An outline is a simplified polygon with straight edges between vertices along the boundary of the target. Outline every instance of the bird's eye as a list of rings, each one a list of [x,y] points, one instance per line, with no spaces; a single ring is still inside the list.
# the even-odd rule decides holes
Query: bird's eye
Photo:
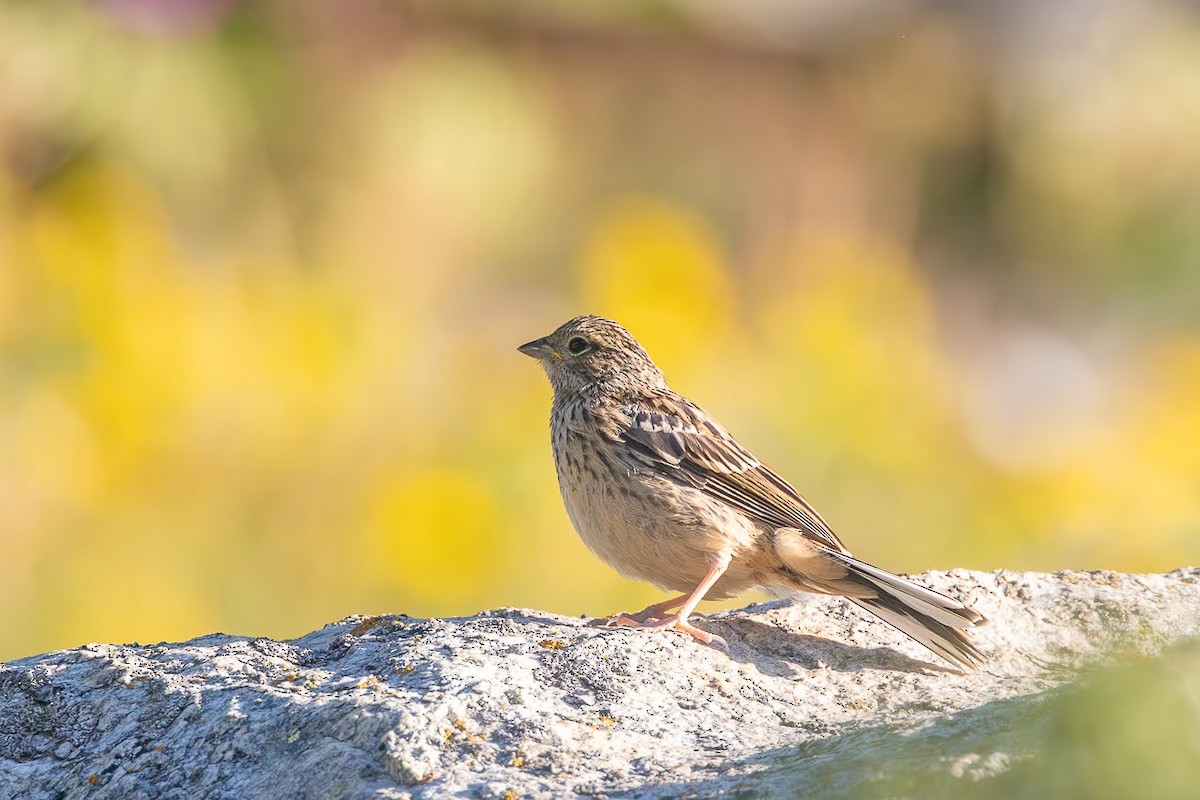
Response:
[[[582,337],[573,337],[568,341],[567,348],[572,355],[580,355],[592,348],[588,341]]]

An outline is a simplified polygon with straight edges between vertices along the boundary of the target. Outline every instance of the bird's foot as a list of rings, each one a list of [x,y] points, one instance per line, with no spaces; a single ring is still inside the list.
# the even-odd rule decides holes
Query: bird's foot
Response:
[[[623,612],[604,619],[598,623],[607,626],[622,624],[627,625],[658,621],[666,618],[669,612],[679,607],[689,598],[685,594],[651,605],[637,612]]]
[[[622,612],[600,620],[600,624],[607,626],[620,625],[636,627],[654,627],[654,624],[673,618],[673,615],[664,616],[661,610],[651,608],[638,612]],[[688,616],[690,620],[708,621],[708,615],[694,612]]]
[[[622,614],[614,618],[610,624],[646,629],[674,629],[691,636],[703,643],[728,652],[728,645],[723,638],[700,629],[691,624],[688,619],[679,614],[675,614],[663,619],[642,619],[640,614],[636,615]]]

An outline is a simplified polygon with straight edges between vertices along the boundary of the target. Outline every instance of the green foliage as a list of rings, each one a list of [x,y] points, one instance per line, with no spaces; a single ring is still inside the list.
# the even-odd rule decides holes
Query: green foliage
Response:
[[[1140,797],[1186,800],[1200,793],[1200,775],[1195,768],[1200,756],[1200,646],[1195,643],[1172,650],[1161,658],[1100,668],[1066,688],[991,703],[947,717],[915,732],[890,727],[859,729],[812,742],[793,753],[774,753],[764,760],[765,769],[751,783],[770,796],[840,797],[873,800],[886,798],[1000,800],[1059,798],[1066,800],[1118,800]]]

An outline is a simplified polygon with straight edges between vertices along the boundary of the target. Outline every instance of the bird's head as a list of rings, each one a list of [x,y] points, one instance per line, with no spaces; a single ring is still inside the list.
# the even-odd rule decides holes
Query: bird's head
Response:
[[[519,351],[539,361],[545,370],[556,393],[573,394],[592,388],[610,392],[650,390],[665,387],[665,380],[662,373],[631,334],[613,320],[586,314],[567,321],[550,334],[520,346]]]

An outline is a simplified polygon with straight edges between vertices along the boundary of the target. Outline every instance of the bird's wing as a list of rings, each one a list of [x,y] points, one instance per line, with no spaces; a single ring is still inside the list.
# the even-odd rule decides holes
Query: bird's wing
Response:
[[[643,466],[662,471],[726,503],[753,518],[773,526],[794,528],[824,545],[839,551],[846,550],[836,535],[813,507],[788,483],[739,444],[705,411],[676,393],[664,392],[644,397],[622,408],[627,420],[620,428],[620,432],[636,460]]]

